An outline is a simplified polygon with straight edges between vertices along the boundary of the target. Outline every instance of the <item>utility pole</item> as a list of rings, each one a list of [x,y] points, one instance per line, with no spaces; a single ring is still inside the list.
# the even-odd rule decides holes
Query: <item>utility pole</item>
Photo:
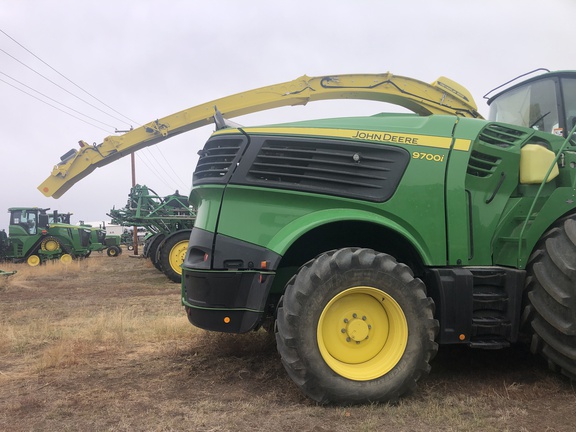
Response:
[[[138,255],[138,227],[134,225],[133,230],[133,253],[134,255]],[[132,188],[134,188],[136,184],[135,162],[135,154],[133,151],[131,154],[131,162],[132,184]]]

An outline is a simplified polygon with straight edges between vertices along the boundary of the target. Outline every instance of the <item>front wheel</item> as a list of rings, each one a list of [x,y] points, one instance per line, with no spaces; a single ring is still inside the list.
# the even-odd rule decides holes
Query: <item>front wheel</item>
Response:
[[[162,270],[167,277],[173,282],[180,283],[182,272],[181,265],[183,264],[187,250],[190,234],[190,230],[175,232],[167,237],[160,245],[157,252]]]
[[[413,390],[418,380],[430,370],[429,362],[438,350],[434,341],[439,325],[433,317],[434,303],[426,294],[425,287],[421,280],[415,279],[409,267],[398,263],[391,256],[368,249],[347,248],[326,253],[304,265],[288,284],[278,311],[276,331],[277,345],[284,365],[289,375],[308,396],[321,403],[356,403],[394,401]]]

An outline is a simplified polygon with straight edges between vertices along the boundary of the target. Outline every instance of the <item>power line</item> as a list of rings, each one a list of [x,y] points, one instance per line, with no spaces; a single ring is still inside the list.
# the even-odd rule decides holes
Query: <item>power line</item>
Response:
[[[164,156],[164,159],[172,171],[176,175],[176,179],[165,169],[164,164],[157,163],[157,159],[150,148],[146,148],[144,153],[142,151],[142,156],[146,158],[153,166],[158,168],[158,171],[155,167],[155,169],[157,176],[161,175],[160,170],[163,171],[167,178],[178,186],[178,184],[188,190],[190,189],[190,186],[186,185],[178,176],[176,172]],[[157,148],[155,150],[161,153],[161,149]],[[181,187],[177,187],[173,189],[181,189]],[[153,158],[152,162],[148,157]]]
[[[70,83],[106,107],[116,113],[120,115],[126,119],[134,124],[138,124],[138,122],[123,114],[113,108],[102,101],[74,82],[57,70],[42,59],[20,43],[0,28],[0,32],[2,33],[34,57],[55,72]],[[120,121],[124,122],[126,121],[115,118]]]
[[[138,157],[140,160],[150,171],[153,174],[169,189],[173,189],[173,187],[166,182],[159,174],[159,173],[149,165],[146,162],[143,158],[144,154],[140,154],[139,152],[135,152],[135,153]]]
[[[185,187],[188,191],[190,188],[190,186],[186,184],[187,183],[183,181],[178,174],[171,165],[166,158],[160,148],[155,149],[158,151],[168,166],[174,174],[179,181],[181,185],[185,186]]]
[[[75,83],[35,54],[0,28],[0,32],[7,37],[42,63],[70,83],[107,108],[134,123],[138,125],[138,123],[108,105]],[[68,90],[42,74],[7,52],[0,48],[3,53],[67,93],[108,116],[124,123],[125,121],[115,116],[110,114]],[[62,106],[85,117],[109,127],[118,129],[113,126],[82,113],[60,102],[2,72],[0,72],[3,75],[25,87]],[[62,112],[74,118],[108,133],[110,132],[81,118],[75,116],[5,81],[0,79],[1,81],[22,92],[44,103],[49,106]],[[188,189],[189,187],[178,175],[166,158],[162,152],[158,149],[162,157],[170,169],[174,174],[181,185]],[[139,154],[139,156],[142,161],[166,186],[170,188],[160,173],[145,162]],[[174,180],[170,174],[166,170],[162,164],[150,163],[154,166],[159,166],[172,181]],[[143,152],[142,156],[147,157]]]
[[[90,125],[103,131],[109,133],[109,131],[100,127],[89,122],[57,107],[39,98],[34,95],[27,92],[0,78],[0,81],[3,82],[8,85],[37,100],[49,106],[70,116],[85,123]]]
[[[23,86],[31,90],[52,101],[70,110],[88,118],[92,120],[114,129],[114,126],[101,121],[85,114],[56,100],[33,88],[10,76],[5,73],[0,71],[0,75],[1,74],[5,76]],[[16,89],[18,87],[12,86]],[[29,95],[26,91],[25,93]],[[38,99],[40,98],[35,98]]]
[[[43,78],[62,90],[74,97],[90,106],[106,115],[119,121],[125,124],[125,120],[119,119],[119,118],[108,113],[91,103],[85,100],[66,89],[34,69],[10,54],[4,50],[0,48],[0,51],[25,67]]]

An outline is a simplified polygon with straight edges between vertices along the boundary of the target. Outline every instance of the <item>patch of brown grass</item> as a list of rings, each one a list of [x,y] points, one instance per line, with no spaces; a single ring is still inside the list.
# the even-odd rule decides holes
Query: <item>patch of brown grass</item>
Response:
[[[181,305],[178,285],[170,282],[147,261],[132,258],[125,254],[116,259],[98,255],[64,266],[57,262],[34,268],[13,264],[18,273],[6,279],[0,294],[0,429],[13,432],[37,430],[54,431],[100,430],[105,431],[176,431],[183,430],[232,431],[267,430],[317,432],[340,431],[497,431],[570,430],[576,420],[573,406],[576,401],[576,393],[569,383],[546,370],[545,365],[522,350],[514,349],[491,352],[442,347],[429,377],[421,382],[417,392],[393,406],[384,404],[347,407],[317,405],[304,396],[286,374],[280,362],[273,337],[263,331],[241,335],[213,333],[191,327]]]

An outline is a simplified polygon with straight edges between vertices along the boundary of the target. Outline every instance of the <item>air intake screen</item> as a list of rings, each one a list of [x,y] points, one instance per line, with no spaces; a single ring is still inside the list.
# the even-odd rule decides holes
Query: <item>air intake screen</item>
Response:
[[[262,139],[262,141],[250,143],[250,152],[256,151],[255,157],[243,179],[234,176],[233,183],[238,183],[304,191],[382,202],[390,198],[393,194],[409,162],[409,153],[403,149],[385,145],[363,144],[339,141],[284,139]]]

